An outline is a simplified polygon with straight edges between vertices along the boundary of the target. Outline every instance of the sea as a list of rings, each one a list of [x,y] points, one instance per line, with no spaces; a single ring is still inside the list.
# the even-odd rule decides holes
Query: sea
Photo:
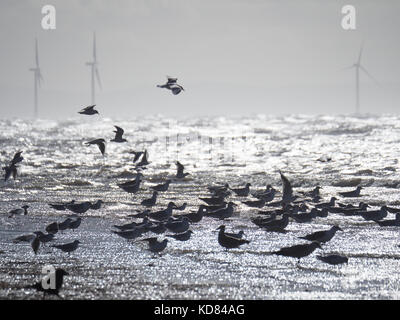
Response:
[[[60,295],[65,299],[119,299],[147,300],[192,299],[246,300],[349,299],[399,299],[400,242],[398,227],[381,227],[372,221],[365,221],[362,217],[331,213],[325,218],[319,217],[308,223],[301,223],[291,220],[285,233],[266,232],[250,221],[261,214],[241,202],[253,198],[231,195],[228,199],[237,204],[233,217],[223,220],[206,217],[199,223],[191,225],[192,238],[184,243],[170,237],[166,248],[160,255],[151,253],[143,241],[128,241],[113,233],[113,226],[140,220],[127,217],[143,209],[139,202],[152,195],[151,186],[173,179],[167,192],[160,193],[154,211],[166,208],[168,202],[173,201],[178,205],[188,203],[184,213],[197,210],[202,201],[198,197],[209,197],[207,186],[227,183],[234,189],[251,182],[250,192],[261,191],[269,184],[278,190],[276,201],[281,197],[282,185],[279,170],[290,180],[295,195],[321,185],[322,203],[335,196],[340,203],[356,205],[361,201],[369,204],[371,211],[385,205],[400,208],[400,173],[398,160],[400,156],[400,117],[396,115],[267,115],[175,118],[157,115],[125,119],[111,119],[95,115],[75,117],[67,120],[46,120],[0,119],[0,165],[6,166],[17,151],[23,151],[17,178],[0,182],[0,299],[41,299],[43,295],[25,287],[41,280],[43,267],[49,265],[66,270],[70,275],[66,277]],[[53,210],[48,203],[95,201],[104,200],[102,208],[81,214],[82,222],[78,229],[59,232],[51,243],[42,245],[35,256],[29,243],[13,243],[17,236],[44,229],[49,223],[64,221],[73,212]],[[270,254],[280,248],[306,243],[301,237],[313,232],[327,229],[336,224],[342,227],[331,240],[302,260]],[[130,194],[123,191],[117,184],[134,179],[137,173],[131,151],[148,151],[150,164],[142,170],[143,182],[138,193]],[[219,245],[217,228],[223,224],[229,232],[244,231],[244,238],[251,242],[236,249],[227,250]],[[347,264],[333,266],[318,260],[316,255],[343,254],[349,259]],[[75,252],[65,253],[53,248],[52,244],[67,243],[79,239],[81,243]],[[112,143],[114,126],[123,127],[126,143]],[[106,152],[103,157],[96,145],[87,146],[85,142],[100,138],[106,139]],[[338,192],[354,190],[358,185],[362,185],[361,197],[343,199]],[[182,163],[189,175],[181,180],[175,180],[176,161]],[[29,205],[28,214],[9,218],[8,211]],[[143,237],[156,236],[162,239],[166,236],[149,234]],[[394,219],[394,214],[389,213],[386,219]]]

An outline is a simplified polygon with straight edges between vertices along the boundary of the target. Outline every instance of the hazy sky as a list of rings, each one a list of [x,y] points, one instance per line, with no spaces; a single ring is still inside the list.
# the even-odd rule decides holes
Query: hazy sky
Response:
[[[67,118],[75,115],[80,108],[90,103],[90,69],[84,64],[92,59],[92,33],[96,30],[99,67],[103,88],[97,95],[98,109],[106,116],[119,118],[158,113],[189,116],[194,115],[309,113],[353,113],[355,106],[355,70],[343,70],[356,61],[361,44],[364,40],[362,63],[380,82],[380,87],[361,73],[361,111],[377,113],[397,113],[400,100],[400,1],[336,0],[177,0],[17,0],[0,0],[0,117],[31,117],[33,113],[33,74],[28,69],[34,66],[34,38],[38,37],[40,61],[44,82],[39,95],[40,116],[44,118]],[[341,7],[347,4],[355,5],[357,12],[357,30],[344,31],[341,26]],[[56,30],[43,30],[41,26],[41,8],[48,3],[56,7]],[[165,83],[165,75],[176,76],[186,91],[176,96],[165,89],[156,88],[157,84]]]

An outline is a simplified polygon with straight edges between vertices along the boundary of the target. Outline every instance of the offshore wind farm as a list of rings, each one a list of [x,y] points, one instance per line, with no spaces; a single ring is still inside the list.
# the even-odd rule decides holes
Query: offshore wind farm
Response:
[[[339,21],[340,5],[284,1],[211,3],[191,1],[165,2],[163,6],[144,1],[122,1],[120,8],[107,2],[97,5],[76,1],[56,3],[58,21],[52,30],[31,30],[26,27],[9,35],[0,30],[7,44],[7,59],[0,53],[0,150],[0,299],[133,299],[137,300],[210,299],[228,300],[351,299],[399,299],[400,280],[396,275],[400,259],[399,229],[400,225],[399,115],[393,110],[399,100],[393,90],[399,84],[395,70],[400,49],[395,42],[382,40],[382,35],[397,37],[391,30],[398,4],[390,1],[390,9],[369,2],[355,6],[373,22],[367,27],[345,32]],[[16,4],[1,3],[1,23],[10,23],[18,8]],[[41,281],[43,267],[54,270],[55,287],[45,287]],[[41,9],[34,3],[21,4],[27,11]],[[355,63],[343,70],[356,55]]]

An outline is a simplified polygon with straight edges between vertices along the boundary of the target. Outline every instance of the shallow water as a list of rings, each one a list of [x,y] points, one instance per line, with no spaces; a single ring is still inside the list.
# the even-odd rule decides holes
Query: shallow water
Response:
[[[250,181],[252,190],[263,189],[267,183],[281,190],[281,184],[278,170],[282,170],[292,183],[295,191],[310,190],[319,183],[324,200],[363,184],[362,197],[353,200],[339,199],[345,203],[367,202],[375,208],[384,204],[400,206],[398,189],[400,178],[398,168],[400,129],[399,116],[314,116],[293,115],[283,117],[261,116],[245,117],[169,119],[157,116],[125,120],[114,120],[97,117],[76,118],[63,121],[41,120],[0,120],[0,162],[5,165],[17,150],[23,150],[23,160],[17,181],[0,182],[0,236],[0,298],[35,299],[42,296],[22,287],[39,280],[41,268],[48,263],[65,269],[72,275],[66,278],[61,295],[68,299],[385,299],[399,299],[400,278],[396,275],[400,265],[399,231],[394,227],[382,228],[359,217],[348,217],[331,213],[328,218],[317,218],[311,223],[301,224],[291,221],[285,234],[264,232],[249,221],[258,211],[241,204],[242,198],[231,196],[232,201],[240,205],[233,217],[225,221],[228,231],[244,230],[245,236],[251,243],[226,252],[217,242],[217,228],[222,222],[206,217],[198,224],[192,225],[193,234],[190,241],[182,243],[171,239],[161,257],[152,255],[141,242],[129,242],[111,233],[112,225],[132,221],[126,216],[141,208],[140,201],[152,195],[148,187],[175,175],[175,161],[179,160],[191,174],[184,181],[172,183],[168,191],[160,195],[157,208],[164,208],[171,199],[178,204],[189,202],[186,211],[195,210],[201,202],[197,197],[207,195],[206,186],[218,182],[240,187]],[[56,211],[48,206],[49,202],[73,200],[80,201],[103,199],[106,204],[99,210],[90,210],[84,214],[81,226],[75,231],[69,230],[57,234],[55,243],[65,243],[79,238],[82,243],[78,250],[68,255],[44,246],[35,257],[29,244],[15,244],[11,240],[21,234],[43,229],[50,222],[63,220],[68,213]],[[314,231],[326,229],[336,223],[345,231],[338,232],[332,240],[298,264],[296,259],[269,255],[280,248],[306,242],[298,237]],[[150,165],[143,171],[145,181],[140,192],[133,196],[118,188],[117,183],[131,179],[135,174],[130,151],[148,149]],[[96,138],[112,139],[113,124],[124,128],[128,144],[108,143],[104,159],[96,146],[85,146],[84,142]],[[348,265],[330,266],[316,259],[315,254],[341,253],[349,257]],[[7,218],[7,212],[26,204],[30,206],[29,215]],[[317,160],[331,158],[328,163]],[[394,215],[389,213],[387,219],[393,219]]]

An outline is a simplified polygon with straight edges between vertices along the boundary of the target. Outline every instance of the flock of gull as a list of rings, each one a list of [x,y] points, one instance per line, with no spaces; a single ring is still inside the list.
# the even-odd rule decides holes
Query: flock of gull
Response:
[[[171,184],[177,181],[184,181],[189,174],[180,162],[176,161],[176,175],[171,179],[167,179],[161,183],[150,187],[152,195],[139,203],[144,208],[128,216],[133,221],[120,225],[113,225],[111,231],[114,235],[135,243],[145,242],[148,250],[158,256],[166,249],[169,241],[190,241],[194,226],[207,219],[221,220],[216,241],[227,251],[249,244],[250,240],[244,238],[243,230],[237,233],[227,232],[226,222],[232,221],[237,214],[239,206],[249,207],[254,210],[251,222],[260,229],[269,232],[287,233],[286,229],[290,223],[310,223],[317,218],[325,218],[332,213],[358,217],[384,227],[400,227],[400,209],[384,206],[377,210],[368,210],[369,204],[361,202],[357,205],[343,203],[338,199],[357,198],[361,197],[361,185],[351,191],[338,193],[339,198],[333,197],[325,203],[320,194],[321,187],[317,186],[312,190],[295,194],[290,180],[279,170],[282,186],[281,191],[268,184],[264,190],[250,191],[251,184],[247,183],[242,187],[233,188],[228,183],[207,186],[207,196],[198,197],[201,202],[197,210],[186,212],[187,202],[179,206],[171,201],[163,210],[153,210],[157,205],[158,196],[168,191]],[[44,227],[44,231],[36,231],[30,234],[23,234],[12,240],[16,243],[25,242],[30,244],[35,255],[40,253],[40,247],[54,241],[57,233],[78,229],[87,210],[100,210],[103,205],[103,200],[78,202],[73,201],[48,204],[53,210],[71,212],[65,220],[52,222]],[[295,258],[299,262],[331,240],[338,231],[343,231],[339,225],[332,225],[329,229],[315,231],[301,237],[302,243],[268,253]],[[136,171],[135,179],[116,184],[122,191],[131,194],[139,194],[144,178],[144,171],[149,164],[147,150],[131,152]],[[18,151],[7,166],[3,167],[5,182],[12,176],[16,179],[18,166],[23,160],[22,151]],[[57,289],[45,289],[38,283],[28,286],[44,293],[58,295],[64,278],[68,273],[62,269],[56,269]],[[333,265],[348,263],[348,257],[337,254],[316,255],[320,261]],[[69,254],[79,248],[80,242],[77,238],[73,242],[51,245],[50,247]],[[176,95],[184,89],[177,83],[177,79],[168,77],[167,83],[157,87],[169,89]],[[105,155],[106,141],[103,137],[86,142],[86,146],[97,145],[102,155]],[[115,126],[115,137],[109,142],[118,143],[126,143],[123,128]],[[9,218],[19,215],[27,215],[29,206],[25,205],[7,212]],[[80,114],[89,116],[99,114],[94,105],[81,109]],[[395,214],[395,219],[385,219],[389,213]]]

